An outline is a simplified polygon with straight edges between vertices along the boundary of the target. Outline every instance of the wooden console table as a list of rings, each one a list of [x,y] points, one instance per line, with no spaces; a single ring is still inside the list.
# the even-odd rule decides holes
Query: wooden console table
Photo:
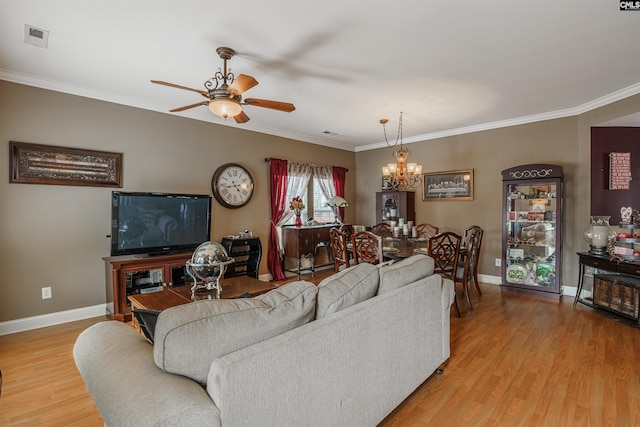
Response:
[[[296,266],[297,278],[300,279],[300,274],[303,255],[309,257],[310,266],[312,277],[315,277],[315,255],[316,247],[322,244],[330,248],[330,241],[329,230],[340,225],[336,224],[327,224],[329,225],[305,226],[298,227],[286,226],[283,227],[284,257],[291,257],[296,259]]]
[[[640,303],[640,264],[625,262],[617,262],[611,261],[608,255],[596,255],[586,252],[576,253],[579,257],[579,272],[578,285],[574,305],[579,302],[591,307],[605,309],[639,321],[638,310]],[[583,296],[585,281],[585,273],[586,267],[592,267],[600,271],[594,274],[593,283],[590,296]]]

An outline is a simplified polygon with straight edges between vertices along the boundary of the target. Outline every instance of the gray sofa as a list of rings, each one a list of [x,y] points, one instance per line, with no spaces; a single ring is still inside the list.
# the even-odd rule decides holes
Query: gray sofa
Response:
[[[449,358],[449,315],[454,293],[453,283],[433,274],[433,260],[423,255],[416,255],[395,264],[380,266],[360,264],[330,276],[317,286],[304,281],[292,282],[259,297],[246,299],[195,302],[163,311],[158,318],[153,345],[130,326],[116,321],[101,322],[85,330],[78,338],[74,347],[74,359],[89,391],[107,426],[375,426]]]

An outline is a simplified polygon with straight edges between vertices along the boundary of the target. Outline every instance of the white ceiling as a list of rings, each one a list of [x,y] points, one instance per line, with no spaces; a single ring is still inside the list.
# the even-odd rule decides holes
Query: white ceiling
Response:
[[[229,63],[232,73],[252,75],[261,83],[243,96],[295,103],[296,111],[285,113],[249,106],[244,109],[252,120],[240,125],[212,114],[203,106],[176,115],[356,151],[385,146],[380,119],[389,118],[389,139],[395,138],[399,111],[403,111],[404,143],[472,131],[577,114],[640,92],[640,12],[620,11],[618,0],[479,0],[437,1],[295,0],[123,1],[0,0],[0,79],[162,112],[203,100],[197,93],[151,84],[152,78],[198,89],[223,65],[214,49],[226,45],[239,52]],[[50,31],[48,49],[24,43],[24,24]]]

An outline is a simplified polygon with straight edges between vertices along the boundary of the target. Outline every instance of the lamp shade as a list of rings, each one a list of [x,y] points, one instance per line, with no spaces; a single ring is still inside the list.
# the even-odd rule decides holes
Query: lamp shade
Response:
[[[334,196],[327,201],[326,206],[337,207],[347,207],[348,205],[347,201],[343,198],[339,196]]]
[[[231,99],[217,99],[211,102],[210,102],[208,106],[211,112],[226,119],[228,117],[234,117],[242,112],[242,108],[240,104],[236,101]]]

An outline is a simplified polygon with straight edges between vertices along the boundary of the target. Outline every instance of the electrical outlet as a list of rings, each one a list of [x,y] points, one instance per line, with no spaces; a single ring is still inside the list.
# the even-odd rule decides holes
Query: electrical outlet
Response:
[[[42,299],[48,299],[52,298],[52,296],[51,287],[43,287],[42,290]]]
[[[501,265],[501,260],[500,258],[496,258],[495,261],[495,265],[496,267],[500,267]]]

